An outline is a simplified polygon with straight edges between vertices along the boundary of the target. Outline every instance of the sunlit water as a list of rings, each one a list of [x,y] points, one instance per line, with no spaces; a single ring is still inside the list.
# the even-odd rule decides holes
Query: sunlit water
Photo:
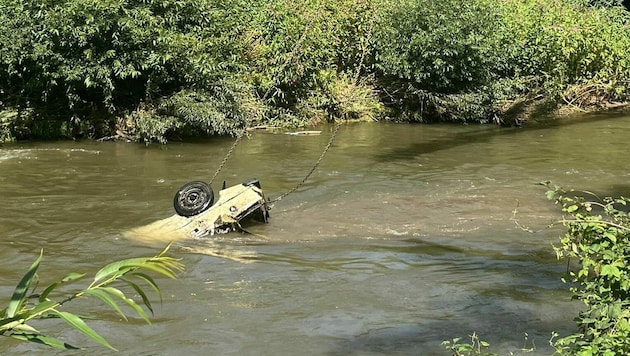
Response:
[[[457,337],[468,338],[474,331],[492,344],[491,351],[504,355],[534,348],[533,355],[550,355],[553,351],[547,344],[553,330],[563,335],[574,331],[573,319],[578,309],[561,280],[566,270],[566,261],[557,261],[551,247],[563,230],[546,227],[559,217],[558,208],[546,200],[539,182],[547,180],[567,187],[590,190],[603,195],[630,193],[626,146],[630,117],[603,116],[568,120],[523,128],[369,123],[343,125],[332,148],[307,184],[274,205],[269,224],[247,226],[252,235],[232,234],[204,240],[178,240],[170,252],[188,267],[178,280],[157,279],[164,295],[162,304],[155,298],[155,315],[150,326],[133,317],[128,323],[94,299],[66,305],[68,311],[99,316],[87,322],[125,355],[447,355],[440,342]],[[0,145],[0,308],[4,307],[18,281],[43,247],[44,253],[40,276],[43,286],[72,271],[92,273],[112,260],[155,254],[169,238],[141,239],[126,237],[125,231],[173,215],[172,200],[175,190],[190,180],[209,180],[231,144],[229,137],[209,141],[146,146],[137,144],[87,141]],[[333,127],[324,126],[320,136],[298,136],[259,132],[242,141],[215,182],[215,193],[224,179],[229,186],[257,176],[270,199],[290,190],[309,171],[329,139]],[[111,352],[55,320],[32,325],[65,341],[85,347],[84,354]],[[63,354],[37,345],[19,343],[6,338],[0,344],[0,354]]]

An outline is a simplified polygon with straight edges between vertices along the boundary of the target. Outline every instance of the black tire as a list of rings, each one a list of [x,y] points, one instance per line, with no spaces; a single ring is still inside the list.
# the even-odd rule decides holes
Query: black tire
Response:
[[[196,215],[208,209],[214,203],[214,194],[211,188],[207,183],[200,181],[194,181],[186,184],[178,190],[174,198],[174,208],[178,215],[188,217]]]

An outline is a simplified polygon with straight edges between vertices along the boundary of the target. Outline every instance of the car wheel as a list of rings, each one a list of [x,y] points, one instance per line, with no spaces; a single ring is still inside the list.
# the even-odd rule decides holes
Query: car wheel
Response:
[[[194,181],[186,184],[178,190],[174,198],[174,207],[176,212],[181,216],[185,216],[187,217],[196,215],[208,209],[213,204],[214,198],[214,194],[211,188],[207,183],[200,181]]]

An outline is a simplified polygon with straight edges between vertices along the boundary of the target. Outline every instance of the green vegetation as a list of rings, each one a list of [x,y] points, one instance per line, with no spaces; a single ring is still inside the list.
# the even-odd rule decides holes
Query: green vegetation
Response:
[[[0,335],[9,337],[19,340],[37,343],[63,349],[74,349],[78,348],[57,339],[43,334],[33,327],[30,322],[38,319],[59,318],[88,337],[111,349],[116,350],[113,346],[86,324],[82,318],[75,314],[60,309],[67,303],[78,298],[95,297],[104,302],[118,313],[126,321],[127,317],[119,305],[120,302],[132,309],[149,324],[149,317],[137,302],[127,296],[119,288],[112,286],[117,282],[121,282],[132,288],[141,298],[142,302],[149,311],[153,312],[152,304],[145,291],[138,285],[137,280],[146,283],[160,296],[160,290],[152,277],[141,270],[151,271],[166,277],[175,278],[175,273],[184,267],[174,258],[164,256],[171,244],[156,255],[152,257],[135,258],[113,262],[98,271],[89,286],[76,292],[64,293],[67,297],[54,298],[58,288],[81,280],[86,274],[70,273],[59,281],[51,284],[39,294],[29,290],[34,281],[37,286],[37,271],[42,259],[43,251],[29,269],[17,286],[6,308],[0,312]]]
[[[460,338],[455,338],[450,341],[443,341],[441,345],[445,347],[445,349],[451,352],[453,356],[467,356],[471,355],[490,356],[496,356],[496,354],[485,351],[491,345],[487,342],[479,339],[479,336],[474,332],[470,337],[470,343],[462,342]]]
[[[268,0],[252,2],[241,0],[44,0],[40,1],[0,0],[0,140],[38,138],[118,136],[133,140],[165,142],[167,138],[221,134],[238,134],[243,127],[257,125],[305,126],[328,120],[375,120],[388,118],[425,122],[433,121],[518,123],[532,114],[553,110],[560,106],[585,109],[614,107],[629,101],[630,63],[626,49],[630,47],[630,14],[619,1],[555,0],[474,0],[465,2],[422,0],[310,0],[306,1]]]
[[[552,341],[559,355],[625,355],[630,353],[630,262],[628,258],[630,251],[628,240],[630,236],[630,199],[624,197],[618,198],[600,198],[590,192],[580,192],[566,191],[559,187],[553,187],[548,184],[549,190],[546,196],[561,206],[566,216],[562,222],[568,232],[561,238],[560,245],[554,248],[559,258],[575,259],[577,266],[569,271],[569,280],[574,298],[583,302],[586,307],[575,320],[580,332]]]

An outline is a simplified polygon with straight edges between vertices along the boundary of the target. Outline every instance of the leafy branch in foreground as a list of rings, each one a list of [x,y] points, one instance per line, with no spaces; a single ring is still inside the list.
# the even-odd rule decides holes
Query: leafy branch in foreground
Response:
[[[148,284],[161,299],[161,292],[153,278],[143,271],[150,271],[169,278],[176,278],[176,272],[183,270],[184,266],[176,259],[164,255],[172,244],[168,244],[165,248],[153,257],[133,258],[114,262],[107,265],[98,271],[89,286],[60,300],[51,299],[51,295],[59,286],[81,280],[86,274],[70,273],[60,280],[50,285],[38,296],[34,291],[28,292],[36,276],[43,254],[43,250],[16,287],[7,307],[0,311],[0,335],[11,337],[15,339],[43,344],[53,347],[64,349],[76,349],[78,348],[43,334],[29,324],[31,320],[47,318],[60,318],[80,332],[112,350],[117,350],[84,322],[82,318],[75,314],[61,310],[62,306],[72,300],[83,297],[97,297],[121,315],[127,321],[127,317],[121,308],[120,303],[131,308],[143,319],[150,324],[149,316],[137,302],[127,296],[119,288],[112,286],[116,283],[130,286],[140,297],[145,307],[153,314],[153,307],[144,289],[139,285],[138,281]]]
[[[558,355],[627,355],[630,351],[630,261],[628,257],[630,253],[630,199],[624,197],[614,198],[609,197],[601,198],[590,192],[582,192],[566,191],[562,188],[545,183],[548,188],[547,197],[561,206],[564,215],[562,222],[567,230],[560,240],[560,245],[555,247],[558,258],[577,259],[577,266],[572,266],[568,274],[572,286],[570,289],[574,298],[584,303],[585,308],[575,320],[580,332],[552,341]]]

